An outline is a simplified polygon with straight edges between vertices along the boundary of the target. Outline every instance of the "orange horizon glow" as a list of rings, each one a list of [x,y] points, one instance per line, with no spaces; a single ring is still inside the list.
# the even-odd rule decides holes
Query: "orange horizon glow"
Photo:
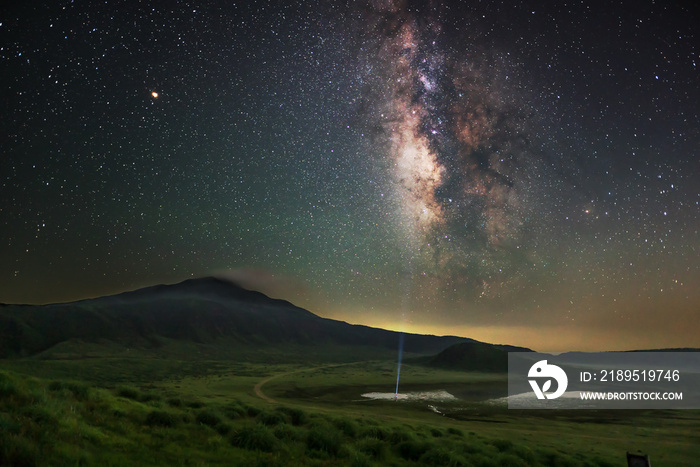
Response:
[[[691,348],[698,347],[689,339],[680,342],[678,334],[666,333],[665,337],[640,333],[616,331],[612,328],[604,330],[582,327],[567,326],[483,325],[464,325],[460,326],[389,321],[380,319],[376,320],[348,321],[340,315],[326,317],[354,324],[381,328],[391,331],[442,336],[453,336],[469,338],[485,343],[523,347],[539,352],[557,353],[578,351],[587,352],[650,350],[668,348]]]

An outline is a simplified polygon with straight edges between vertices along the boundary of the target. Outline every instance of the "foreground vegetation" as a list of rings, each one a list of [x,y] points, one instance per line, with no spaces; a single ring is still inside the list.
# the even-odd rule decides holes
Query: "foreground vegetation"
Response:
[[[590,421],[591,414],[583,411],[570,415],[517,412],[485,407],[464,412],[457,407],[444,407],[445,417],[419,405],[341,400],[339,394],[361,381],[373,383],[369,375],[390,367],[385,365],[338,365],[334,368],[304,370],[295,366],[264,388],[278,403],[268,403],[253,394],[253,383],[281,369],[253,365],[239,375],[197,375],[151,383],[122,383],[123,375],[112,386],[65,379],[40,378],[9,370],[0,370],[0,465],[277,465],[322,466],[326,465],[553,466],[611,466],[624,464],[624,449],[620,449],[620,439],[635,439],[627,446],[668,444],[651,455],[655,465],[686,465],[698,453],[697,412],[661,414],[662,421],[654,414],[637,413],[633,416],[620,412]],[[407,369],[407,385],[430,379],[416,370],[411,383],[411,370]],[[432,374],[433,379],[447,379],[448,374]],[[328,388],[335,380],[337,392]]]
[[[265,409],[235,400],[225,404],[207,404],[194,399],[162,398],[158,393],[125,386],[112,390],[96,389],[78,382],[44,381],[1,372],[0,377],[0,428],[3,434],[0,440],[0,463],[13,465],[64,464],[130,465],[135,464],[198,464],[224,462],[256,463],[268,465],[324,465],[341,462],[353,465],[370,465],[374,462],[402,464],[415,462],[431,465],[533,465],[539,463],[580,464],[555,452],[532,449],[504,440],[482,438],[473,432],[397,422],[387,423],[374,419],[314,414],[304,410],[282,406]],[[588,465],[608,465],[601,460]]]

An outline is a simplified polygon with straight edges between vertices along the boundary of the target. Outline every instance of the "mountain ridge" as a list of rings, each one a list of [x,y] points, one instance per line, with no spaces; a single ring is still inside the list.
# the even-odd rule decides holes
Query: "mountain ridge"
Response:
[[[187,280],[173,285],[156,285],[108,296],[65,303],[42,305],[0,305],[0,358],[34,356],[64,342],[80,340],[88,342],[110,341],[126,345],[143,345],[157,347],[162,340],[175,340],[198,344],[206,344],[222,340],[238,346],[293,345],[310,347],[318,345],[345,346],[366,346],[389,350],[397,349],[399,332],[351,324],[318,316],[285,300],[271,298],[259,292],[247,290],[221,278],[207,277]],[[438,352],[458,342],[472,342],[468,338],[453,336],[435,336],[404,333],[407,353],[428,354]]]

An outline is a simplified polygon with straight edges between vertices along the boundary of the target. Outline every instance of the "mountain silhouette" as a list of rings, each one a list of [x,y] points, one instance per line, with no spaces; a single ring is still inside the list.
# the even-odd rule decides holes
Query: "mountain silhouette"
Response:
[[[184,342],[190,344],[225,345],[251,349],[273,346],[295,348],[319,348],[348,347],[397,351],[399,333],[392,331],[323,318],[283,300],[273,299],[261,293],[244,289],[226,280],[208,277],[188,280],[175,285],[158,285],[116,295],[68,303],[44,305],[0,305],[0,358],[33,356],[68,342],[108,343],[145,348],[157,348],[165,342]],[[405,334],[404,348],[406,352],[425,355],[434,354],[456,343],[473,341],[462,337]]]

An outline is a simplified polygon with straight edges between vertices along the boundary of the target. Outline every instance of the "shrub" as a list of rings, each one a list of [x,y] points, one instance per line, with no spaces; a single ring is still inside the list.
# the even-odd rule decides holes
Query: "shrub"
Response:
[[[307,435],[307,448],[327,453],[332,456],[336,456],[340,450],[341,442],[341,436],[337,429],[331,426],[326,425],[324,426],[317,426],[312,428]]]
[[[245,409],[248,416],[253,417],[257,416],[260,412],[261,414],[261,410],[256,407],[252,406],[247,406]]]
[[[300,434],[298,429],[288,424],[284,423],[277,426],[274,430],[274,434],[277,439],[281,440],[285,440],[296,441],[302,438],[302,435]]]
[[[196,419],[197,422],[211,427],[215,427],[224,421],[222,420],[220,415],[210,410],[203,410],[197,414]]]
[[[307,413],[299,409],[284,407],[280,407],[276,411],[286,414],[291,422],[293,426],[300,426],[305,424],[308,422],[308,418]]]
[[[270,452],[274,451],[278,443],[278,441],[267,426],[259,424],[249,424],[233,432],[230,438],[231,445],[251,451],[257,451]]]
[[[167,399],[167,404],[172,407],[182,407],[183,404],[181,399],[177,398],[171,398]]]
[[[286,417],[282,413],[276,412],[271,413],[265,412],[260,412],[256,418],[258,422],[268,426],[275,426],[286,422]]]
[[[227,435],[231,432],[232,428],[232,426],[225,422],[223,422],[215,426],[215,430],[222,436],[226,436]]]
[[[158,395],[153,393],[142,393],[139,398],[138,400],[141,402],[152,402],[161,400],[161,396]]]
[[[469,457],[470,463],[476,467],[499,467],[495,460],[491,457],[484,454],[477,454],[477,455]],[[536,465],[538,464],[533,464]]]
[[[228,405],[222,408],[222,411],[226,417],[233,420],[234,419],[239,418],[245,415],[246,411],[241,407],[237,405]]]
[[[599,467],[613,467],[616,465],[615,464],[606,460],[598,458],[593,459],[593,460],[598,466]]]
[[[360,437],[365,438],[374,438],[378,439],[383,440],[387,439],[388,435],[387,431],[381,427],[375,426],[369,426],[360,432]]]
[[[51,391],[59,391],[65,389],[65,386],[63,382],[54,380],[49,383],[48,388]]]
[[[540,449],[538,451],[539,457],[544,459],[543,464],[551,466],[562,467],[572,467],[578,464],[575,462],[567,456],[559,453],[555,451],[547,449],[548,450]]]
[[[396,445],[400,443],[405,441],[409,441],[414,439],[413,435],[408,431],[404,429],[395,429],[389,434],[388,439],[391,444]]]
[[[180,414],[180,418],[182,422],[187,423],[187,424],[194,423],[195,419],[195,417],[191,414],[187,412],[184,412]]]
[[[430,447],[428,443],[419,441],[412,440],[414,441],[405,441],[399,444],[397,448],[400,456],[407,460],[414,461],[418,461],[424,453],[428,451],[429,447]]]
[[[353,420],[346,418],[337,418],[332,421],[333,425],[341,431],[345,435],[353,439],[356,435],[358,430],[358,425]]]
[[[76,399],[81,400],[88,400],[90,396],[90,387],[85,384],[74,382],[70,382],[58,381],[54,380],[49,383],[48,386],[49,391],[56,392],[70,392]]]
[[[381,460],[385,458],[387,449],[387,445],[382,441],[375,438],[365,438],[356,444],[357,450],[367,455],[376,460]]]
[[[20,413],[34,422],[42,426],[42,428],[49,428],[58,425],[58,419],[55,414],[48,410],[46,406],[36,405],[31,405],[23,408]]]
[[[532,464],[529,464],[524,460],[517,456],[513,454],[507,453],[501,453],[498,457],[498,462],[500,466],[505,467],[527,467]]]
[[[508,440],[502,439],[498,439],[491,441],[491,443],[499,452],[505,452],[511,450],[514,446],[512,442]]]
[[[443,432],[440,430],[436,428],[432,428],[431,427],[430,432],[433,437],[441,437],[443,436]]]
[[[20,432],[21,425],[16,421],[14,419],[8,418],[4,415],[0,413],[0,434],[5,435],[9,433],[16,434]]]
[[[145,420],[146,425],[152,426],[171,427],[177,425],[179,421],[178,417],[173,414],[172,413],[160,410],[154,410],[149,412]]]
[[[121,387],[116,390],[116,396],[122,397],[133,400],[139,400],[140,393],[137,389],[129,387]]]
[[[369,467],[373,465],[372,460],[365,454],[359,451],[355,450],[351,448],[346,448],[347,452],[346,456],[349,460],[349,465],[353,467]]]
[[[536,463],[537,459],[533,451],[529,447],[521,445],[513,445],[509,450],[509,452],[524,460],[528,465],[532,465]]]
[[[75,383],[69,383],[68,388],[73,394],[76,399],[84,401],[89,400],[90,398],[91,391],[89,386],[85,384]]]
[[[19,389],[13,381],[1,374],[0,375],[0,398],[13,398],[14,403],[18,402],[18,399],[25,399],[21,397],[21,393]],[[23,403],[27,401],[21,401]]]
[[[490,451],[490,447],[477,441],[472,440],[468,440],[460,443],[461,451],[470,455],[484,453],[485,450]]]
[[[460,437],[462,437],[464,436],[463,432],[459,429],[457,428],[451,427],[447,429],[448,434]]]
[[[39,464],[41,457],[40,449],[26,437],[15,435],[6,436],[3,434],[0,438],[0,465],[17,466],[17,467],[32,466]]]
[[[453,453],[443,448],[431,448],[420,457],[419,462],[424,465],[442,466],[440,467],[465,465],[465,462],[461,459],[457,458]]]

